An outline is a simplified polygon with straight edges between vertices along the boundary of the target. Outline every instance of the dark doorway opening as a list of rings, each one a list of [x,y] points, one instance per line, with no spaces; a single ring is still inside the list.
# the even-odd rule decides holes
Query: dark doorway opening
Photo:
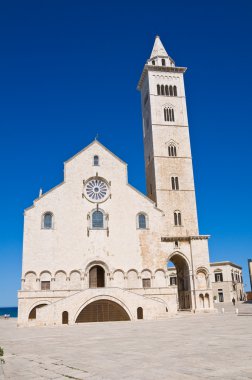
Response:
[[[143,319],[143,308],[142,307],[138,307],[137,310],[137,319]]]
[[[90,288],[105,287],[105,272],[103,268],[101,266],[97,265],[91,268],[89,272],[89,286]]]
[[[66,311],[65,310],[62,314],[62,324],[68,324],[68,312]]]

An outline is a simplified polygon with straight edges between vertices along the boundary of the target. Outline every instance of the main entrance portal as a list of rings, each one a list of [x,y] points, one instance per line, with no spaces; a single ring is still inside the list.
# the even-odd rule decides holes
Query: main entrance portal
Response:
[[[104,269],[100,266],[98,265],[96,265],[92,267],[89,272],[89,286],[90,288],[105,287],[105,273]]]
[[[129,316],[125,310],[121,306],[115,302],[108,300],[99,300],[91,303],[82,310],[76,319],[76,323],[93,322],[117,321],[125,321],[130,320]]]

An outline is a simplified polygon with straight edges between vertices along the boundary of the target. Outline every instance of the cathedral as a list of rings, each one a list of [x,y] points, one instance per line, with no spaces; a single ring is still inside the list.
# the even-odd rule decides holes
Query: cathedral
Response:
[[[89,322],[168,318],[172,315],[185,311],[197,313],[214,311],[208,248],[208,236],[199,234],[184,82],[186,68],[176,66],[174,61],[167,53],[159,37],[157,35],[150,57],[145,64],[138,85],[141,95],[144,151],[147,195],[140,192],[128,183],[127,164],[96,140],[65,162],[63,182],[37,198],[24,214],[23,255],[21,289],[18,293],[18,326],[75,324]],[[167,266],[172,262],[172,269]]]

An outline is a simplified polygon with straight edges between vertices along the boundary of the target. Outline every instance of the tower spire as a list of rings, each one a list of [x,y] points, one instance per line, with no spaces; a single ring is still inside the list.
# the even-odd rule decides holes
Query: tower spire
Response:
[[[168,54],[165,49],[161,41],[159,36],[157,35],[156,34],[154,45],[151,54],[150,59],[151,59],[158,56],[161,57],[168,57]]]

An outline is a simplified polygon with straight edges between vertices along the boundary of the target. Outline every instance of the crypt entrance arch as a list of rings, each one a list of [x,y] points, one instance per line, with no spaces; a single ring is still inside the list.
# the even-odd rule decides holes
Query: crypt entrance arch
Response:
[[[184,255],[179,252],[174,252],[169,258],[167,264],[168,269],[168,273],[171,273],[170,278],[170,285],[177,285],[177,294],[178,310],[192,310],[192,300],[191,293],[190,276],[189,265],[187,260]],[[174,272],[176,275],[176,281],[174,281]]]
[[[116,302],[108,299],[100,299],[90,303],[81,310],[76,319],[76,323],[98,322],[115,321],[127,321],[131,319],[128,314],[124,308]]]

